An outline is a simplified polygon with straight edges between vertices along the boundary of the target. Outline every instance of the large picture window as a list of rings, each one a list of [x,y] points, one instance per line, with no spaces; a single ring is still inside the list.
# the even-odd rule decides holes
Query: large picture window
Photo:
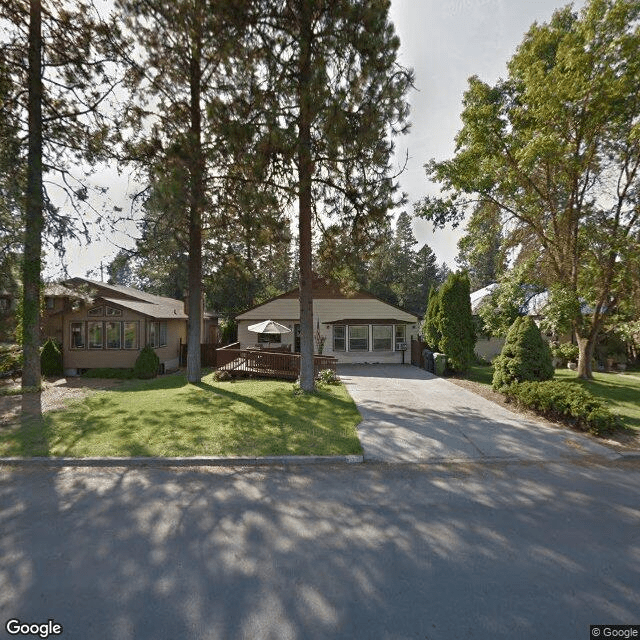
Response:
[[[395,325],[395,345],[396,351],[398,348],[397,343],[406,342],[406,327],[404,324]]]
[[[90,349],[102,349],[104,345],[103,326],[103,322],[88,322],[88,340]]]
[[[122,327],[122,323],[118,322],[106,322],[106,337],[107,349],[121,349],[122,341],[121,335]]]
[[[85,327],[84,322],[72,322],[71,325],[71,341],[70,339],[72,349],[83,349],[86,347],[85,338]]]
[[[343,325],[335,325],[333,328],[333,351],[346,351],[346,327]]]
[[[369,346],[368,345],[369,342],[368,337],[369,330],[368,325],[356,325],[352,326],[349,326],[349,351],[368,351]]]
[[[372,325],[372,331],[373,351],[391,351],[393,348],[393,343],[392,339],[393,335],[393,325]]]
[[[124,344],[124,349],[138,349],[138,322],[124,322],[123,340]]]

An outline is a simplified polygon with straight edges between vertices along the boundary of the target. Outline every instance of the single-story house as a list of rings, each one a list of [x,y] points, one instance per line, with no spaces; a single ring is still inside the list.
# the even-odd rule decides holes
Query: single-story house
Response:
[[[336,357],[340,363],[402,363],[404,349],[409,349],[404,361],[410,362],[410,341],[418,336],[418,317],[363,291],[344,292],[337,283],[316,277],[312,284],[315,352]],[[299,290],[297,288],[250,309],[236,317],[238,325],[238,339],[241,348],[262,344],[279,345],[290,348],[292,352],[300,352]],[[248,331],[248,327],[265,320],[273,320],[289,328],[291,332],[282,334],[259,334]]]

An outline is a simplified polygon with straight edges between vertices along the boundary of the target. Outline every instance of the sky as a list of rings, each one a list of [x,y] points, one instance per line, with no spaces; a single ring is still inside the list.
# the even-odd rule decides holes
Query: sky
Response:
[[[438,186],[428,182],[423,165],[431,159],[442,160],[453,156],[455,135],[461,126],[460,115],[463,95],[469,77],[476,75],[486,82],[493,83],[506,75],[506,64],[533,22],[547,22],[555,10],[569,3],[561,0],[391,0],[391,17],[401,41],[400,63],[415,70],[415,88],[408,97],[412,108],[410,118],[412,124],[409,134],[396,139],[396,167],[400,167],[408,153],[408,164],[399,179],[401,188],[408,196],[407,211],[412,213],[414,203],[427,195],[438,194]],[[106,265],[115,255],[119,245],[132,245],[132,240],[121,234],[96,232],[93,243],[85,247],[70,242],[67,246],[67,263],[70,276],[85,275],[91,270],[99,278],[101,260]],[[434,250],[439,262],[445,262],[454,269],[458,240],[464,230],[463,226],[434,232],[430,223],[417,218],[414,222],[414,231],[421,247],[425,242]],[[96,176],[95,182],[109,185],[108,201],[96,205],[109,210],[114,204],[127,209],[127,195],[134,189],[130,178],[111,169]],[[52,256],[47,261],[46,276],[54,278],[63,276],[58,259]],[[575,8],[583,7],[584,0],[573,2]]]

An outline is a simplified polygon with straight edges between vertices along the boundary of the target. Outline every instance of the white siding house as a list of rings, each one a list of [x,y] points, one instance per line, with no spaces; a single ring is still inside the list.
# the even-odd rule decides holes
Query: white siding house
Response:
[[[320,352],[319,342],[323,342],[322,354],[337,357],[339,362],[350,363],[401,363],[403,359],[402,345],[406,344],[407,352],[404,357],[404,362],[410,362],[410,340],[418,336],[418,319],[415,315],[385,302],[368,293],[360,292],[345,293],[335,284],[316,279],[313,285],[314,341],[316,354]],[[296,289],[246,311],[238,316],[238,340],[243,348],[272,340],[277,343],[290,346],[292,352],[299,352],[299,311],[298,290]],[[288,327],[291,331],[280,336],[267,336],[249,332],[248,327],[264,320],[273,320]]]

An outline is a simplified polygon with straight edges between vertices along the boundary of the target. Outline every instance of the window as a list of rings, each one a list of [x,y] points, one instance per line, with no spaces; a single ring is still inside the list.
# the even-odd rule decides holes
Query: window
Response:
[[[103,338],[103,322],[88,322],[88,340],[90,349],[102,349],[104,341]]]
[[[6,297],[0,297],[0,311],[8,311],[10,308],[10,298]]]
[[[99,317],[104,315],[103,309],[102,305],[98,307],[94,307],[88,310],[87,315],[91,317]]]
[[[271,343],[281,343],[282,338],[281,334],[265,333],[258,333],[258,344]]]
[[[124,322],[124,349],[138,349],[138,322]]]
[[[45,306],[47,310],[51,310],[54,309],[55,305],[55,301],[54,297],[50,296],[46,296],[48,297],[45,297]]]
[[[86,347],[85,340],[85,331],[84,322],[71,322],[71,349],[83,349]]]
[[[342,325],[335,325],[333,328],[333,351],[346,351],[346,327]]]
[[[105,311],[105,315],[108,316],[121,316],[122,314],[122,310],[107,306]]]
[[[149,345],[154,348],[165,346],[167,345],[167,322],[153,322],[149,324]]]
[[[390,325],[372,325],[372,333],[373,351],[388,351],[392,350],[393,346],[392,338],[393,334],[393,327]]]
[[[358,326],[349,326],[349,351],[368,351],[368,325],[362,325]]]
[[[398,343],[402,342],[406,342],[406,326],[402,324],[403,325],[395,325],[395,339],[396,351],[398,348]]]
[[[106,328],[106,343],[107,349],[120,349],[122,342],[121,337],[122,323],[118,322],[105,322]]]

